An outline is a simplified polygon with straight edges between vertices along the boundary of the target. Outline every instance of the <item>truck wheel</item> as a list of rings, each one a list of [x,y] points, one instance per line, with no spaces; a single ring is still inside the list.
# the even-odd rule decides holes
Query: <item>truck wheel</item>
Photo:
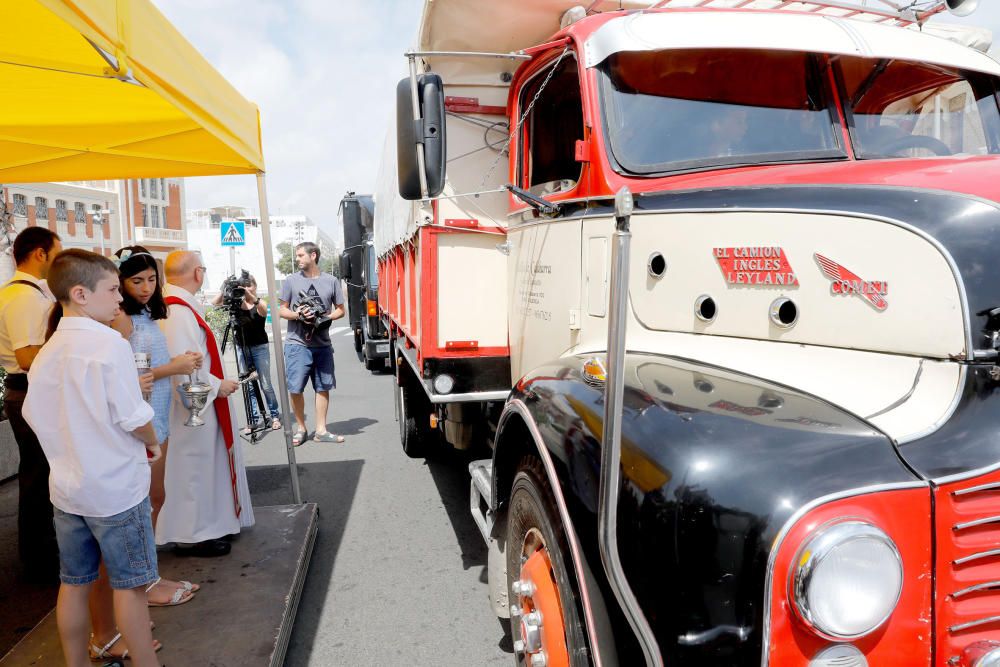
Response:
[[[532,665],[532,656],[544,651],[547,667],[583,667],[591,664],[581,615],[576,602],[578,596],[572,573],[567,541],[543,467],[539,459],[528,455],[521,462],[513,483],[507,515],[507,581],[511,602],[520,609],[521,615],[512,618],[511,630],[516,649],[515,653],[516,665]]]
[[[354,334],[354,343],[355,349],[358,354],[362,354],[364,340],[363,339],[363,332],[359,329],[355,329]]]
[[[369,358],[365,354],[365,368],[369,371],[373,372],[377,372],[383,369],[385,365],[384,360],[380,358],[374,359]]]
[[[426,456],[430,439],[428,430],[429,413],[425,406],[426,398],[420,394],[421,389],[412,385],[406,378],[401,377],[397,387],[397,409],[401,443],[404,453],[411,458],[420,458]]]

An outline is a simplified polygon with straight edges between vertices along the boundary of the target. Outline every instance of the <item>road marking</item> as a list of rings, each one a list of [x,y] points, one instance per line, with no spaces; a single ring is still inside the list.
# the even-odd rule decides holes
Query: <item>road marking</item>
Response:
[[[338,326],[340,327],[335,327],[331,329],[331,335],[333,335],[349,329],[351,327],[342,326]]]
[[[348,330],[343,333],[344,336],[353,335],[354,332],[352,330]]]

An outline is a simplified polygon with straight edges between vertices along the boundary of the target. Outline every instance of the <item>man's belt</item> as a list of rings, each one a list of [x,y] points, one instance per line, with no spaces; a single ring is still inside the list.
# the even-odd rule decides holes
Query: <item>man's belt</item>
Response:
[[[27,391],[28,387],[28,377],[26,373],[7,373],[5,380],[5,388],[21,391]]]

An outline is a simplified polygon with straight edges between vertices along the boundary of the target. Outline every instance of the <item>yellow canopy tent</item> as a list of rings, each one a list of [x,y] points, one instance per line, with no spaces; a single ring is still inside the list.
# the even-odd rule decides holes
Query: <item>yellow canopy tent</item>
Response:
[[[16,182],[236,174],[254,174],[264,169],[258,110],[201,56],[148,0],[19,0],[3,4],[4,38],[0,42],[0,77],[7,95],[0,107],[0,182]]]
[[[4,36],[0,43],[0,79],[6,93],[0,105],[0,183],[244,174],[256,174],[266,262],[269,268],[274,266],[267,208],[259,114],[257,107],[239,94],[148,0],[15,0],[3,3]],[[274,345],[283,414],[290,414],[285,383],[281,336],[275,335]],[[285,422],[285,435],[295,503],[301,502],[289,419]],[[272,312],[277,312],[277,295],[272,268],[266,276]]]

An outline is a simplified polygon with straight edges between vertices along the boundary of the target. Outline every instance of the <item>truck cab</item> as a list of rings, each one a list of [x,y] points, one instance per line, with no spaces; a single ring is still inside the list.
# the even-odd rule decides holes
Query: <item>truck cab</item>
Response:
[[[498,615],[511,617],[518,664],[785,665],[988,665],[1000,660],[1000,549],[1000,410],[1000,283],[992,278],[991,240],[1000,238],[1000,65],[980,50],[933,33],[932,14],[962,2],[928,4],[926,13],[846,2],[698,2],[520,3],[487,9],[468,0],[428,2],[410,80],[412,119],[401,96],[400,126],[425,123],[419,142],[399,132],[398,184],[420,226],[461,219],[504,231],[495,249],[506,257],[505,300],[511,386],[491,439],[492,457],[472,465],[471,510],[489,548],[491,598]],[[606,461],[606,422],[619,421],[620,460]],[[486,154],[477,170],[453,165],[477,149]],[[614,381],[623,395],[613,416],[609,389]],[[615,341],[624,343],[623,359],[609,359]]]
[[[372,237],[374,202],[371,195],[356,195],[349,191],[341,201],[339,212],[344,235],[344,247],[340,259],[341,276],[347,284],[347,304],[350,325],[354,335],[355,349],[367,369],[373,371],[384,369],[389,353],[388,334],[378,313],[378,279]]]

